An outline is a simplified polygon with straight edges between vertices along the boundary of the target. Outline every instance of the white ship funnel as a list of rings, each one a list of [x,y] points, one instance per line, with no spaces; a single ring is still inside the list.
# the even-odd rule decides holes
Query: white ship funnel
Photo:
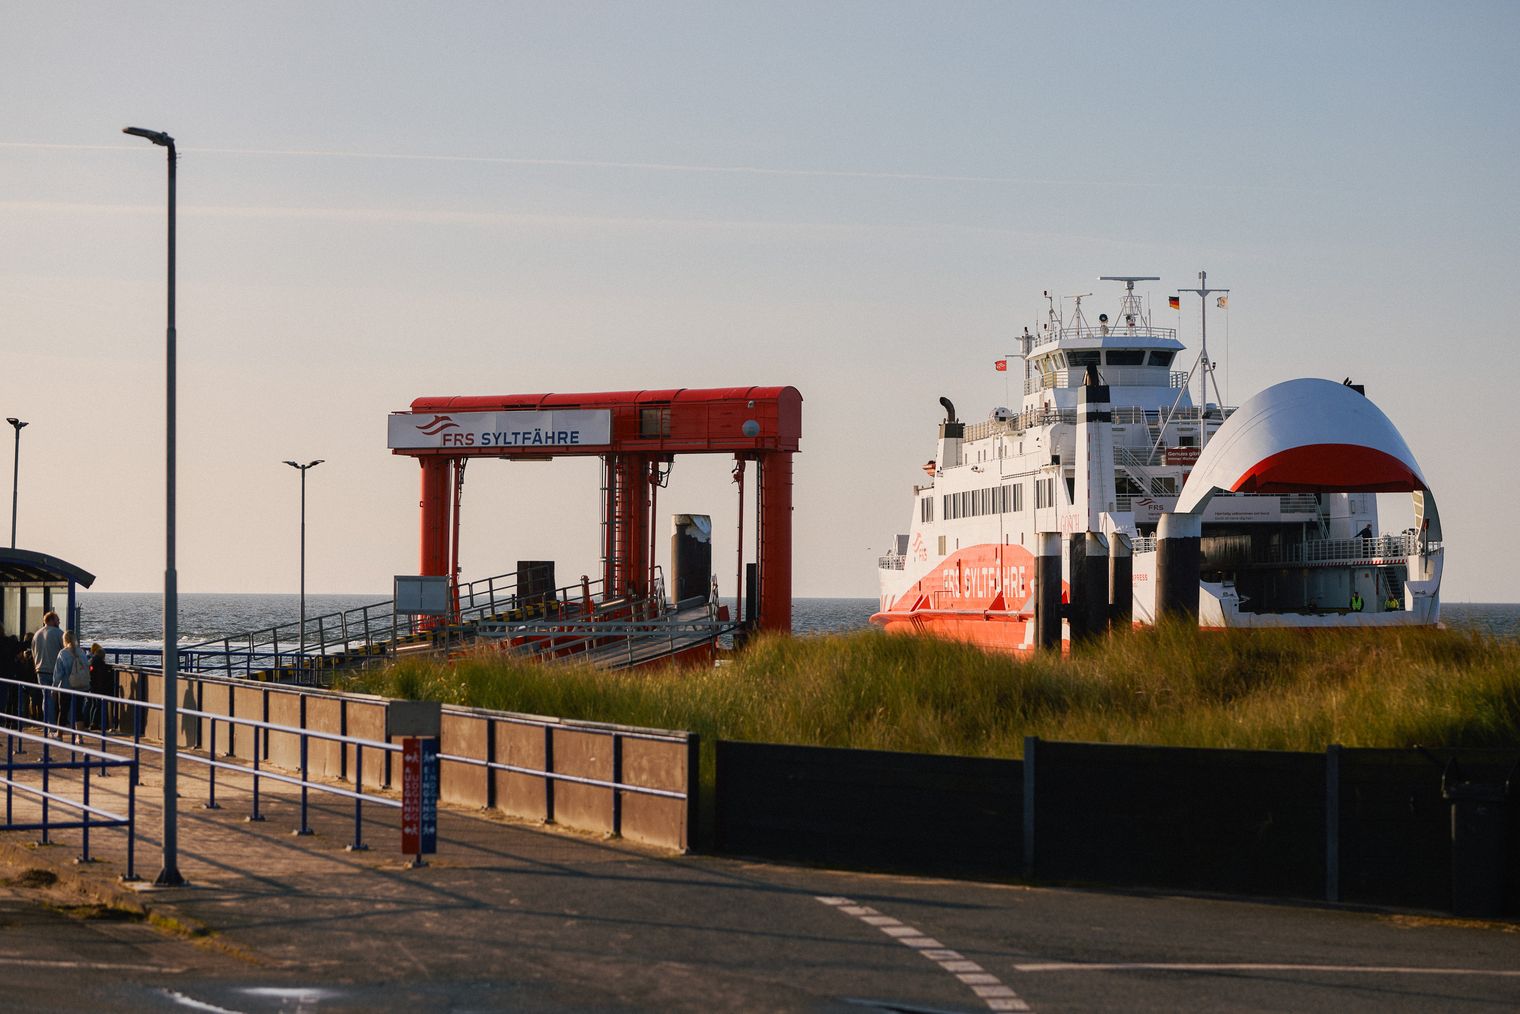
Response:
[[[1099,383],[1096,369],[1089,365],[1083,386],[1079,390],[1075,487],[1075,506],[1083,512],[1085,532],[1098,532],[1102,531],[1102,514],[1116,511],[1115,476],[1112,434],[1112,411],[1108,385]]]

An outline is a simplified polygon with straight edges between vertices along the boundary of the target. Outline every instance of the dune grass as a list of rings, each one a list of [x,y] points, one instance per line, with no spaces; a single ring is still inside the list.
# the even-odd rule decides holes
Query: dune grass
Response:
[[[1520,644],[1463,631],[1200,631],[1176,624],[1118,635],[1066,657],[1008,658],[962,644],[864,631],[846,635],[799,638],[772,636],[756,639],[728,665],[713,669],[673,668],[612,673],[577,665],[538,666],[484,650],[452,663],[411,661],[348,678],[342,689],[526,713],[698,732],[707,744],[718,738],[964,755],[1018,757],[1026,734],[1057,740],[1320,751],[1332,743],[1360,747],[1455,746],[1520,746]]]

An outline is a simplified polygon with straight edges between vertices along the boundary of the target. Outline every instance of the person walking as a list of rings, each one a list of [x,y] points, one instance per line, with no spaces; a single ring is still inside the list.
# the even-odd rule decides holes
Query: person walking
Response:
[[[90,727],[104,733],[115,726],[115,708],[113,703],[100,697],[114,697],[118,695],[114,668],[106,660],[103,646],[97,642],[91,644],[89,663],[89,689],[92,695],[101,695],[89,701]]]
[[[22,695],[23,688],[15,683],[22,678],[18,670],[21,645],[19,639],[8,633],[0,634],[0,676],[9,681],[0,688],[0,701],[4,702],[4,711],[7,716],[18,720],[6,723],[12,727],[19,727],[19,718],[22,713],[24,699]]]
[[[87,690],[89,686],[88,661],[77,645],[76,637],[73,631],[66,631],[63,636],[63,646],[55,661],[52,683],[57,688],[68,690]],[[66,724],[72,728],[77,726],[80,698],[72,694],[66,694],[67,703],[62,709],[59,724]],[[62,716],[67,715],[67,722]]]
[[[38,684],[45,687],[54,685],[53,675],[58,657],[63,647],[64,635],[59,626],[59,617],[55,611],[49,610],[44,616],[44,623],[32,637],[32,655]],[[56,694],[50,691],[44,691],[43,720],[45,724],[53,725],[56,709]]]

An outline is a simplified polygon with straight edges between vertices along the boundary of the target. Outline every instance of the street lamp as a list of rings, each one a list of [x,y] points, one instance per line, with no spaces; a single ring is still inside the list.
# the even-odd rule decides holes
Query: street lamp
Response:
[[[305,666],[305,623],[306,619],[305,606],[305,505],[306,471],[322,463],[323,459],[317,459],[305,464],[301,464],[287,459],[284,463],[300,471],[300,635],[300,652],[298,665],[304,670]]]
[[[27,421],[22,421],[14,417],[9,417],[5,420],[14,427],[15,433],[15,447],[13,477],[13,493],[11,539],[11,549],[16,548],[16,528],[17,498],[19,478],[19,442],[21,429],[28,425]]]
[[[165,132],[127,126],[122,131],[166,148],[168,176],[167,205],[166,452],[166,560],[163,602],[163,708],[163,865],[155,881],[158,886],[180,886],[185,882],[177,866],[177,672],[178,668],[177,597],[177,576],[175,563],[176,413],[176,334],[175,322],[176,176],[177,156],[174,139]]]

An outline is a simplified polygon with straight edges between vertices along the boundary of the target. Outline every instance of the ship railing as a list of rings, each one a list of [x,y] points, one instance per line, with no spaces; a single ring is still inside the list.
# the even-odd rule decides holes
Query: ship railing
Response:
[[[1016,434],[1035,427],[1060,423],[1074,424],[1076,420],[1076,410],[1064,411],[1053,409],[1026,410],[1003,419],[991,419],[966,425],[964,439],[969,442],[983,439],[1000,434]]]
[[[1177,340],[1177,330],[1140,325],[1110,325],[1061,327],[1058,331],[1043,331],[1034,337],[1033,348],[1039,348],[1066,339],[1094,339],[1114,337],[1131,338],[1152,338]]]
[[[1171,389],[1181,389],[1187,384],[1188,373],[1180,371],[1170,371],[1163,367],[1141,367],[1107,367],[1101,370],[1102,380],[1108,385],[1118,387],[1165,387]],[[1085,368],[1058,369],[1051,372],[1027,378],[1024,385],[1024,395],[1032,394],[1044,389],[1081,387],[1085,379]]]
[[[1142,449],[1138,449],[1120,445],[1115,445],[1113,449],[1115,464],[1139,467],[1152,467],[1161,465],[1163,461],[1161,454],[1148,445]]]
[[[906,557],[895,553],[889,553],[878,558],[878,568],[884,570],[903,570],[905,566]]]
[[[1281,513],[1285,515],[1315,514],[1319,508],[1317,496],[1311,493],[1275,494],[1221,493],[1214,497],[1218,500],[1251,497],[1276,499],[1279,503]],[[1116,511],[1128,512],[1134,509],[1136,500],[1152,500],[1157,502],[1163,510],[1169,509],[1175,503],[1177,492],[1148,494],[1134,493],[1117,494],[1116,499]],[[1145,461],[1137,455],[1129,455],[1128,459],[1119,455],[1120,448],[1115,448],[1116,462],[1120,464],[1145,465]],[[1161,463],[1153,459],[1149,464],[1156,465]]]
[[[1292,545],[1272,547],[1267,556],[1267,562],[1306,563],[1358,562],[1380,559],[1404,559],[1420,553],[1420,541],[1415,533],[1404,533],[1399,535],[1384,535],[1362,538],[1318,540]]]
[[[1399,535],[1386,535],[1364,538],[1317,540],[1285,546],[1270,547],[1259,561],[1266,563],[1295,564],[1358,563],[1377,560],[1394,562],[1418,555],[1421,551],[1421,542],[1416,534],[1407,532]],[[1156,537],[1149,536],[1134,539],[1131,546],[1134,553],[1154,552],[1156,548]],[[1441,543],[1432,541],[1425,545],[1425,549],[1432,551],[1441,548]]]

